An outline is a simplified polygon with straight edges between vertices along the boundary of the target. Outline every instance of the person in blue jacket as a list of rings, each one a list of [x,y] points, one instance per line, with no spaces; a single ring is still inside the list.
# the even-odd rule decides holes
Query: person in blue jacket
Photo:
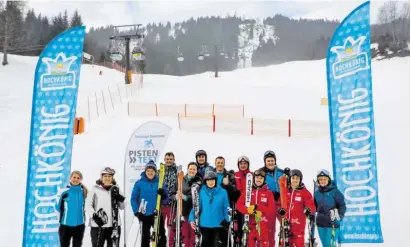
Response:
[[[137,181],[134,185],[133,190],[131,196],[131,206],[134,214],[139,220],[142,225],[142,246],[150,246],[150,228],[155,226],[154,225],[155,214],[157,214],[156,209],[157,195],[161,195],[161,204],[165,206],[168,202],[167,190],[165,182],[163,188],[158,188],[159,177],[156,173],[157,169],[156,165],[154,161],[150,160],[145,167],[145,171],[141,173],[141,179]],[[158,240],[157,247],[166,247],[167,242],[165,232],[164,220],[160,212],[160,220]],[[142,201],[146,203],[145,210],[145,214],[139,211],[140,205]]]
[[[82,244],[85,228],[85,199],[87,195],[87,189],[81,183],[83,177],[80,171],[73,171],[70,176],[70,184],[67,186],[59,190],[57,197],[56,204],[56,209],[60,216],[59,238],[61,247],[69,247],[72,239],[72,247],[78,247],[82,246]]]
[[[200,205],[200,214],[199,225],[202,236],[202,247],[219,247],[222,234],[224,234],[224,229],[228,229],[230,220],[228,216],[229,200],[226,190],[217,186],[217,174],[213,171],[207,171],[205,174],[203,179],[204,183],[201,188],[199,193]],[[189,216],[189,222],[194,230],[196,227],[194,215],[194,209],[192,209]]]
[[[340,222],[343,218],[346,210],[346,205],[343,194],[339,191],[334,183],[331,179],[330,173],[326,170],[320,170],[317,174],[317,180],[318,186],[314,193],[314,200],[316,208],[316,219],[315,219],[320,239],[323,246],[335,246],[330,243],[336,244],[334,245],[337,246],[337,241],[339,238],[339,230]],[[332,217],[332,211],[335,212],[337,217]]]

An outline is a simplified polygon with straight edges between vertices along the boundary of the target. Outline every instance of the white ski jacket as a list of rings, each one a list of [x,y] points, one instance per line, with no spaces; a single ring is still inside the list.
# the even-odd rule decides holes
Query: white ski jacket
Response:
[[[101,186],[96,184],[92,188],[87,197],[86,204],[86,213],[89,219],[89,227],[99,227],[92,218],[94,213],[98,211],[101,207],[107,215],[108,219],[107,223],[101,227],[112,227],[113,220],[112,213],[111,196],[111,192],[113,187],[108,191]],[[119,203],[119,209],[124,210],[124,202]],[[120,211],[118,214],[118,225],[121,226]],[[123,194],[119,187],[119,192],[122,196]]]

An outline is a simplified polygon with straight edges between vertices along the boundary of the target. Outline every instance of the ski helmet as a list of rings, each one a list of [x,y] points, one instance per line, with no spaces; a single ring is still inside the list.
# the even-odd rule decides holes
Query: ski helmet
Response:
[[[322,169],[318,171],[317,174],[317,180],[318,178],[318,177],[323,176],[325,176],[329,178],[330,180],[331,178],[330,173],[326,170],[324,169]]]
[[[208,170],[207,170],[205,174],[203,180],[204,178],[204,181],[210,180],[214,179],[217,180],[217,175],[214,171]]]
[[[196,159],[197,162],[197,158],[202,155],[206,156],[205,157],[205,163],[207,163],[207,154],[205,150],[198,150],[195,155]]]
[[[248,165],[247,169],[249,169],[250,163],[250,161],[248,157],[243,155],[241,156],[239,156],[237,160],[237,165],[239,169],[239,163],[242,162],[246,162]]]
[[[300,182],[302,181],[303,177],[302,173],[301,171],[297,169],[294,169],[290,171],[290,177],[297,176],[300,178]]]
[[[276,153],[275,155],[274,151],[269,150],[265,152],[264,155],[264,164],[266,161],[266,159],[271,157],[274,158],[275,162],[277,160],[276,157]]]
[[[328,186],[331,182],[331,178],[330,174],[327,170],[323,169],[322,169],[318,171],[317,174],[317,184],[318,182],[318,178],[322,176],[328,177],[329,181],[328,179]]]
[[[297,169],[294,169],[290,171],[289,177],[289,181],[291,184],[291,178],[294,176],[296,176],[300,178],[299,184],[301,185],[302,184],[303,176],[302,172],[301,171]]]
[[[105,174],[106,174],[114,176],[115,174],[115,170],[109,167],[105,167],[105,168],[101,170],[100,174],[103,176]]]
[[[255,177],[260,176],[264,178],[263,184],[265,184],[266,178],[266,173],[264,169],[259,169],[255,171],[254,170],[253,177],[253,184],[257,187],[255,184]]]

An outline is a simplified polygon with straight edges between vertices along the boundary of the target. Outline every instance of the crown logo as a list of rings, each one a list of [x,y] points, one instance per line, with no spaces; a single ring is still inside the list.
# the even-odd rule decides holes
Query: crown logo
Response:
[[[47,67],[47,71],[40,76],[41,83],[40,83],[42,91],[59,90],[67,88],[76,88],[76,73],[70,69],[73,63],[77,60],[77,56],[66,57],[65,53],[59,53],[55,59],[46,57],[41,60]]]
[[[368,60],[368,56],[365,51],[361,51],[361,47],[363,43],[366,39],[366,36],[360,36],[356,41],[350,35],[344,42],[344,46],[337,46],[331,47],[330,51],[337,55],[337,59],[332,66],[334,78],[337,79],[350,75],[357,73],[358,71],[365,70],[369,69]]]
[[[67,74],[70,70],[70,68],[72,64],[77,58],[76,56],[72,56],[68,58],[66,57],[64,53],[59,53],[55,59],[45,57],[41,60],[47,65],[49,75],[60,75]]]
[[[343,46],[335,46],[331,48],[331,51],[337,54],[339,62],[340,61],[345,61],[351,59],[356,56],[361,52],[361,46],[363,42],[364,42],[366,38],[365,36],[362,36],[355,40],[351,37],[348,37],[345,41]]]

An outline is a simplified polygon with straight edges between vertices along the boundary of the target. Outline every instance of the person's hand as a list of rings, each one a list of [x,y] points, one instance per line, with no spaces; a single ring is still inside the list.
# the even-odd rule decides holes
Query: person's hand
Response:
[[[228,175],[224,177],[222,182],[224,186],[227,186],[229,183],[229,175]]]
[[[195,222],[191,222],[190,224],[192,229],[195,230],[196,230],[196,226]]]
[[[284,208],[280,208],[278,209],[278,213],[280,216],[284,216],[286,213],[285,209]]]

